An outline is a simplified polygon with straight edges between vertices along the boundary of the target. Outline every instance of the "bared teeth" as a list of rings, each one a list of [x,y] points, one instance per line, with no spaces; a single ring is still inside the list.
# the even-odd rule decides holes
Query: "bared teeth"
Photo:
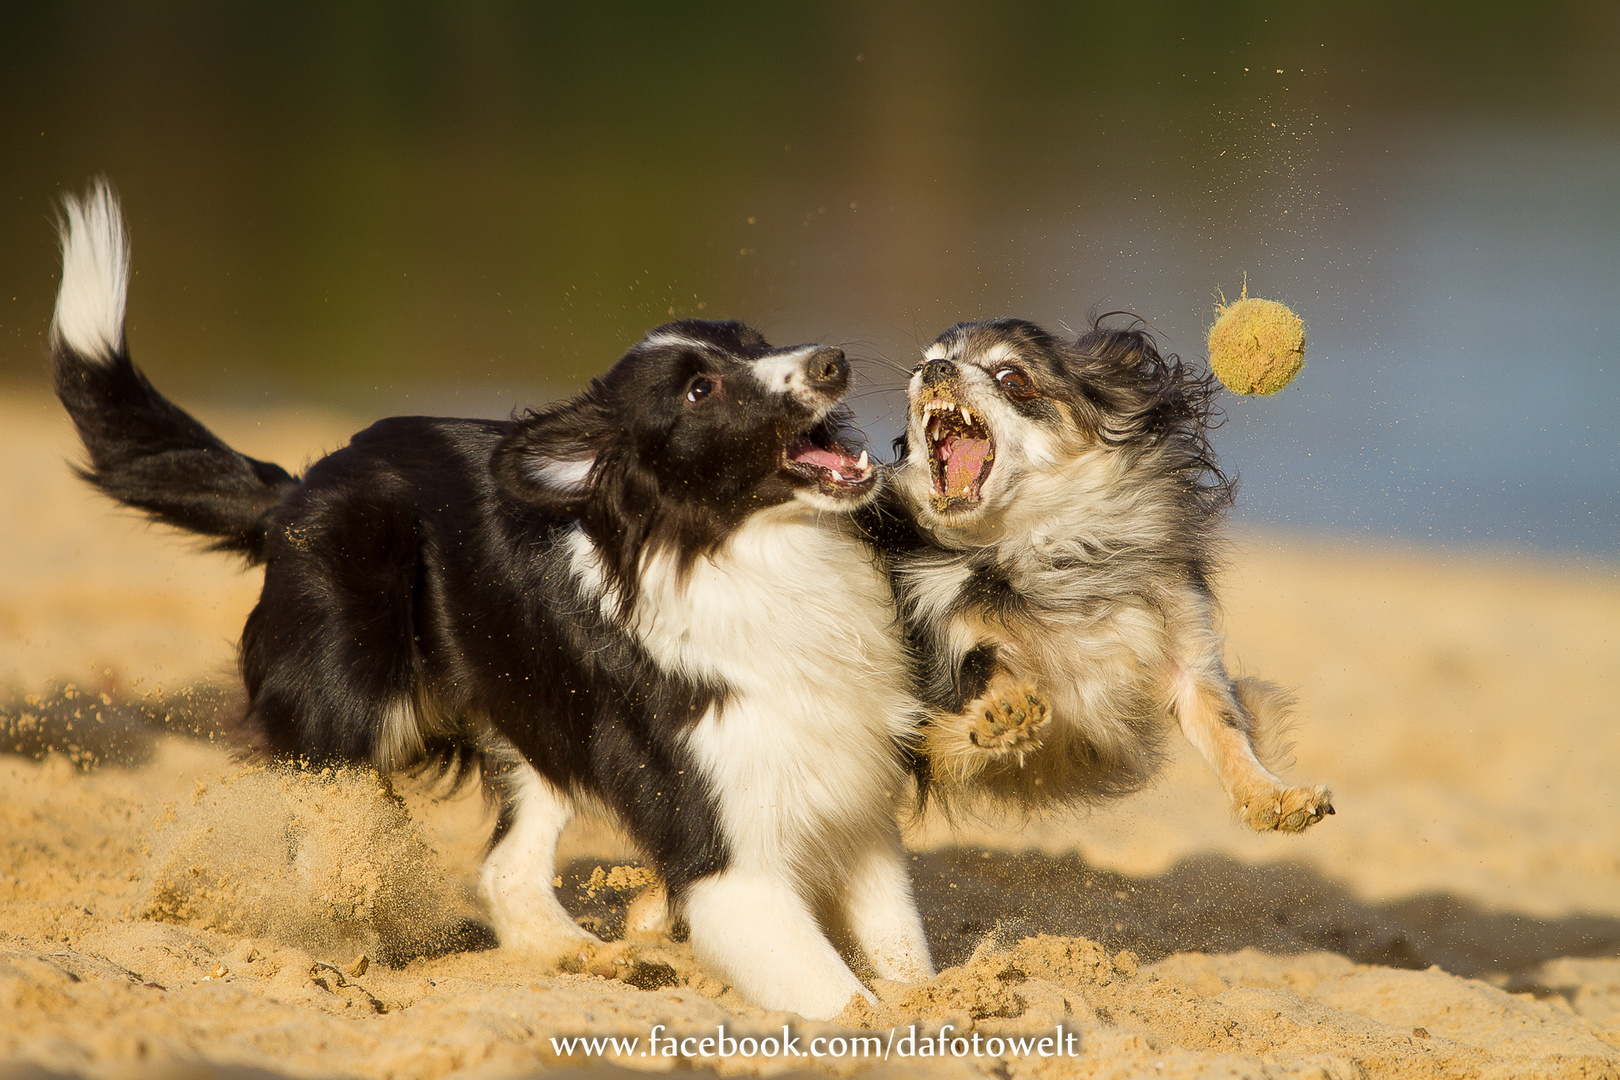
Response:
[[[955,413],[964,424],[975,427],[984,427],[985,417],[976,413],[968,406],[944,400],[936,399],[927,403],[922,410],[926,436],[936,442],[943,434],[943,417],[947,414]]]
[[[864,448],[857,462],[857,467],[863,475],[868,472],[870,468],[868,452]]]

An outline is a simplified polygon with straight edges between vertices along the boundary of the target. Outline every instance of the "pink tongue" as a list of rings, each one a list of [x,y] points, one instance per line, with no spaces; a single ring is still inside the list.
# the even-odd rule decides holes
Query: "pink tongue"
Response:
[[[794,454],[794,460],[809,464],[842,474],[845,469],[853,467],[853,462],[846,456],[833,451],[812,446]]]
[[[945,493],[949,495],[963,495],[976,483],[992,446],[988,440],[959,437],[950,437],[944,447],[947,455],[944,466]]]

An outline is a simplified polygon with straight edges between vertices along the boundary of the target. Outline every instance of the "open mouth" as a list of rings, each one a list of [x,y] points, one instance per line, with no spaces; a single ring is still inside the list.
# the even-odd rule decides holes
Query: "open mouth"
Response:
[[[983,418],[966,406],[936,397],[923,407],[923,418],[933,485],[932,500],[937,511],[946,511],[969,508],[981,502],[983,486],[991,471],[995,458],[995,443]]]
[[[871,489],[876,481],[876,470],[864,449],[855,457],[839,442],[835,426],[830,422],[824,422],[790,440],[784,455],[784,469],[792,475],[815,482],[823,493],[839,497],[845,497],[863,494]]]

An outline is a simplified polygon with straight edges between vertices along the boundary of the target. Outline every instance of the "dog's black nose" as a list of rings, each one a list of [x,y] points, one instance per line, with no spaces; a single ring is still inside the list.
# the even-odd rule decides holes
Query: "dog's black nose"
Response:
[[[957,377],[957,369],[950,361],[943,359],[934,359],[926,362],[921,369],[923,387],[931,388],[953,380]]]
[[[807,380],[812,387],[825,392],[834,393],[842,392],[849,383],[849,364],[842,349],[834,347],[825,347],[815,351],[807,358],[805,371]]]

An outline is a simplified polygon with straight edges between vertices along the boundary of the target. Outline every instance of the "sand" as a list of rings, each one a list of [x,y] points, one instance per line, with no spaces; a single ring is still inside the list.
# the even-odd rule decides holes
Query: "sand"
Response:
[[[254,596],[257,576],[105,505],[67,475],[72,433],[48,398],[8,391],[0,409],[0,1076],[514,1077],[570,1069],[777,1073],[1211,1077],[1620,1077],[1620,588],[1615,568],[1341,546],[1301,537],[1240,535],[1223,588],[1233,664],[1297,687],[1302,705],[1291,777],[1332,785],[1339,814],[1298,837],[1248,835],[1232,822],[1213,779],[1190,752],[1179,753],[1155,788],[1099,810],[1030,822],[928,819],[907,826],[915,883],[941,974],[925,986],[876,985],[879,999],[826,1024],[754,1008],[698,968],[680,940],[641,942],[555,972],[489,945],[471,889],[488,813],[475,793],[444,799],[363,773],[317,775],[241,767],[215,736],[218,717],[232,708],[232,644]],[[607,822],[583,821],[565,839],[564,898],[591,927],[616,935],[639,885],[632,853]],[[340,416],[203,411],[203,419],[246,451],[294,466],[338,445],[357,424]],[[558,1039],[609,1035],[640,1040],[629,1054],[594,1057]],[[695,1042],[721,1028],[756,1052],[721,1055]],[[693,1038],[669,1057],[649,1033]],[[783,1028],[800,1049],[845,1052],[783,1056]],[[849,1039],[871,1035],[876,1053],[855,1056]]]

